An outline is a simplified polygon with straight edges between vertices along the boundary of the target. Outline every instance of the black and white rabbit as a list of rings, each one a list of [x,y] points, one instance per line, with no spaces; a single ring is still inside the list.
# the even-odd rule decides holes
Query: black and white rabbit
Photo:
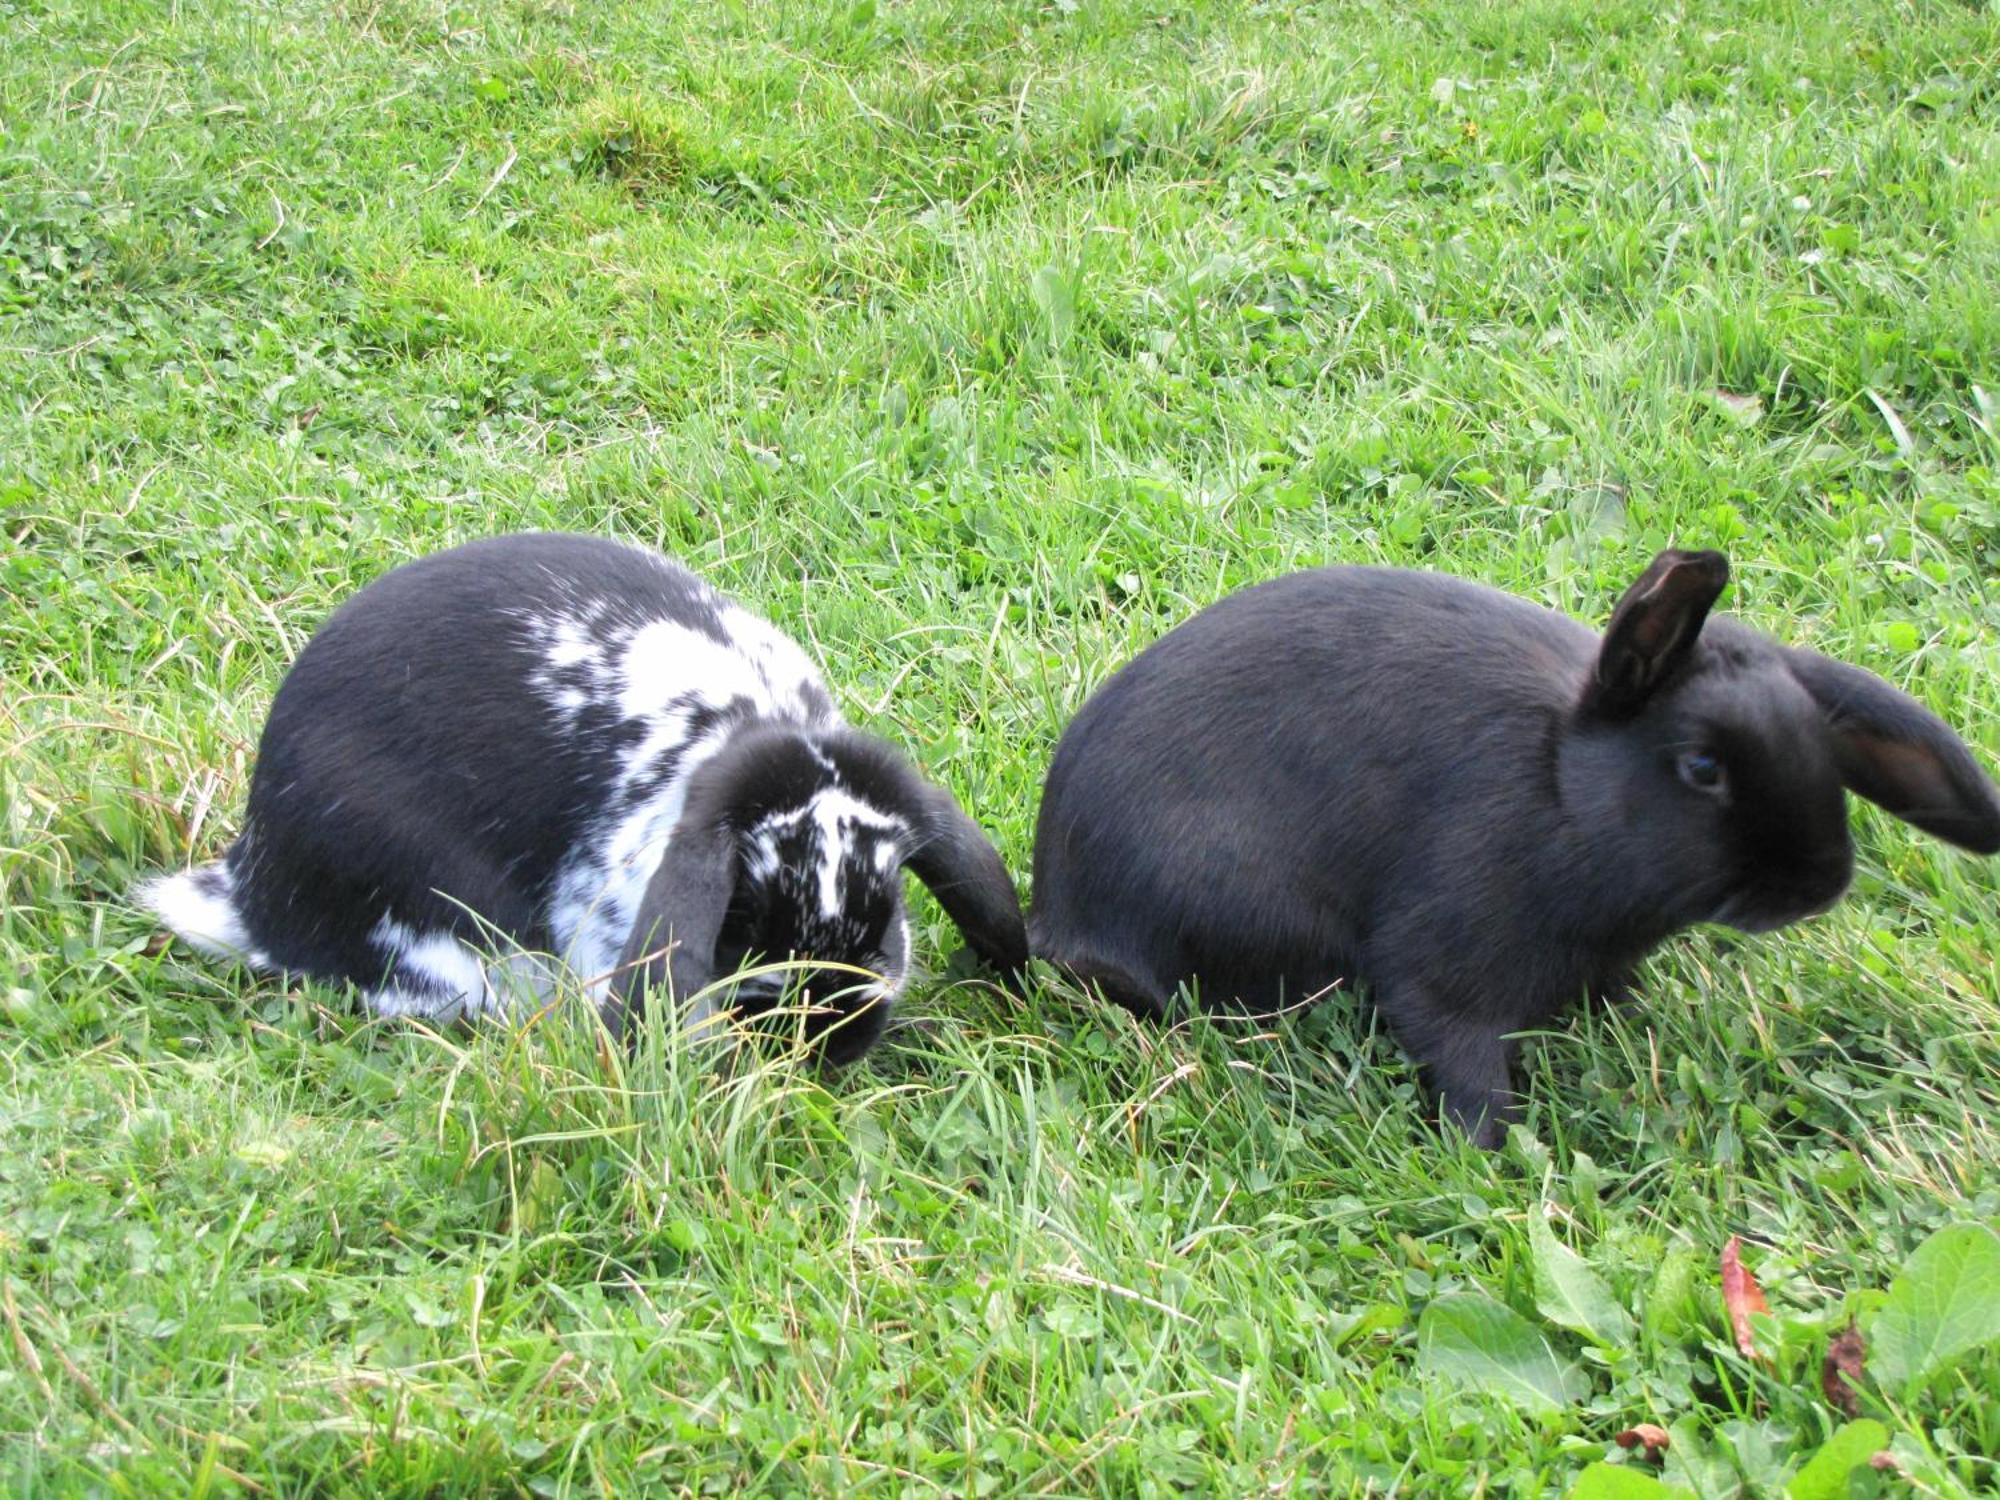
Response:
[[[140,898],[189,943],[254,965],[359,985],[377,1013],[445,1017],[503,1008],[522,959],[493,960],[488,935],[564,960],[591,988],[615,1032],[643,992],[667,978],[683,1003],[752,959],[798,968],[744,979],[728,1002],[701,1001],[697,1021],[724,1004],[764,1010],[791,987],[833,1059],[857,1056],[879,1033],[908,969],[908,937],[899,876],[905,865],[925,881],[983,959],[1017,971],[1028,957],[1018,897],[992,845],[945,791],[924,781],[892,748],[845,725],[812,663],[794,642],[663,555],[597,537],[526,533],[473,542],[400,566],[355,594],[313,636],[280,686],[263,733],[242,831],[218,862],[142,886]]]
[[[1332,566],[1250,587],[1196,615],[1137,656],[1088,702],[1061,739],[1047,779],[1034,848],[1032,951],[1137,1012],[1156,1015],[1191,980],[1202,998],[1266,1010],[1356,980],[1459,1121],[1486,1145],[1498,1140],[1511,1096],[1512,1033],[1535,1025],[1584,992],[1621,992],[1638,960],[1672,933],[1701,921],[1766,931],[1826,909],[1845,889],[1853,866],[1843,788],[1950,842],[1987,855],[2000,850],[2000,796],[1964,744],[1929,711],[1872,674],[1769,639],[1710,610],[1730,572],[1721,553],[1664,551],[1620,600],[1604,635],[1530,602],[1447,575]]]

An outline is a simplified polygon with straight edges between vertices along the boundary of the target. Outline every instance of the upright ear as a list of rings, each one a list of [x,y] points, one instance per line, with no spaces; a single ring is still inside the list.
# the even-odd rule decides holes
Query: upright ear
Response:
[[[913,848],[904,862],[926,885],[978,955],[994,968],[1011,977],[1025,969],[1029,959],[1028,941],[1018,894],[997,852],[982,830],[943,788],[920,782],[914,789]]]
[[[1959,846],[1987,856],[2000,851],[2000,793],[1960,738],[1930,711],[1874,674],[1801,648],[1781,648],[1786,667],[1815,700],[1827,720],[1836,760],[1847,787],[1900,819]]]
[[[1607,627],[1583,705],[1586,711],[1614,719],[1636,713],[1653,691],[1685,662],[1697,643],[1703,621],[1729,579],[1729,563],[1721,552],[1667,550],[1658,554],[1641,577],[1622,596]]]
[[[714,951],[736,883],[740,861],[734,832],[719,819],[693,824],[684,816],[644,893],[603,1013],[613,1037],[624,1037],[647,992],[670,983],[673,1002],[683,1007],[714,980]],[[706,999],[683,1018],[683,1025],[696,1026],[716,1009]]]

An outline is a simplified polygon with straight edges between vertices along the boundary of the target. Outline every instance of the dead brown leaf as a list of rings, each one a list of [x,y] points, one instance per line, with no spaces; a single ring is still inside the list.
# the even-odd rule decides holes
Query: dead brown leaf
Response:
[[[1758,1283],[1741,1261],[1740,1239],[1732,1235],[1723,1249],[1721,1259],[1721,1280],[1723,1297],[1737,1345],[1744,1357],[1754,1359],[1759,1357],[1754,1341],[1751,1319],[1754,1314],[1769,1312],[1768,1304]]]
[[[1658,1425],[1650,1423],[1638,1423],[1631,1428],[1614,1435],[1613,1441],[1623,1448],[1629,1450],[1637,1448],[1642,1450],[1641,1456],[1656,1463],[1663,1461],[1662,1455],[1672,1445],[1669,1433]]]
[[[1856,1326],[1852,1323],[1831,1341],[1822,1368],[1822,1390],[1829,1403],[1850,1419],[1858,1417],[1860,1404],[1858,1389],[1864,1377],[1866,1345]]]

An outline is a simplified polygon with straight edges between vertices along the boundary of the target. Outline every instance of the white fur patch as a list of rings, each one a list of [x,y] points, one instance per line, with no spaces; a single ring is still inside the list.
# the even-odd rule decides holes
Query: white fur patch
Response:
[[[665,853],[684,805],[690,774],[720,749],[724,739],[713,736],[689,747],[678,762],[673,778],[623,815],[602,819],[591,829],[585,849],[566,861],[553,885],[548,918],[558,953],[589,986],[593,998],[602,998],[636,920],[643,895]]]
[[[910,970],[910,931],[907,914],[899,916],[901,963],[893,972],[885,968],[881,975],[882,983],[876,990],[875,997],[884,1002],[892,1002],[898,998],[908,979]]]
[[[447,1024],[471,1014],[518,1018],[546,1003],[556,992],[557,981],[543,957],[523,951],[500,957],[473,954],[459,945],[473,960],[479,978],[477,988],[447,996],[428,990],[414,990],[392,982],[365,993],[367,1006],[380,1017],[419,1017]],[[442,934],[419,940],[418,948],[458,941]]]
[[[563,668],[591,661],[600,655],[600,647],[585,635],[581,623],[573,617],[557,617],[545,652],[550,667]]]
[[[461,1005],[441,1000],[437,996],[412,992],[393,986],[385,986],[367,992],[365,997],[367,1006],[377,1015],[388,1018],[419,1017],[443,1023],[454,1021],[463,1013]]]
[[[767,621],[732,603],[721,607],[722,627],[755,672],[772,712],[802,719],[806,717],[805,700],[810,689],[825,690],[818,670],[797,643]]]
[[[828,787],[799,808],[768,814],[751,832],[751,862],[753,871],[775,872],[778,862],[774,839],[777,831],[811,821],[816,827],[819,855],[818,886],[822,916],[834,919],[842,912],[837,874],[848,850],[848,836],[855,827],[873,828],[884,835],[887,860],[878,851],[877,866],[886,872],[898,852],[885,841],[908,830],[904,820],[860,800],[842,788]]]
[[[189,871],[146,879],[135,888],[134,898],[179,938],[201,952],[214,956],[239,959],[255,967],[269,967],[267,957],[253,946],[229,892],[230,882],[226,864],[218,862]]]
[[[699,629],[690,628],[668,620],[654,620],[631,635],[620,656],[617,683],[619,709],[625,718],[649,719],[692,697],[715,704],[737,695],[755,700],[757,682],[744,657],[730,645]]]
[[[746,875],[753,881],[767,881],[776,875],[780,865],[780,857],[776,848],[775,831],[767,822],[759,825],[759,830],[750,835],[744,858]]]
[[[804,725],[838,722],[819,674],[803,651],[768,622],[713,595],[708,601],[726,638],[662,617],[635,626],[607,619],[599,609],[580,604],[574,613],[531,617],[526,625],[544,664],[531,680],[567,727],[594,703],[643,728],[635,743],[621,755],[608,808],[588,829],[583,846],[564,862],[552,883],[547,916],[559,955],[601,995],[620,957],[647,887],[664,855],[684,806],[688,778],[722,746],[733,722],[697,740],[696,725],[740,703],[760,718]],[[671,773],[654,786],[647,785],[671,757]]]
[[[383,1015],[428,1014],[447,1019],[461,1014],[503,1010],[502,997],[490,983],[479,954],[458,938],[446,933],[420,933],[397,921],[387,912],[370,932],[370,941],[393,967],[391,982],[370,994],[370,1006]],[[405,988],[409,981],[422,981],[422,988]]]
[[[227,895],[204,890],[198,880],[205,871],[192,870],[145,880],[135,890],[135,899],[155,914],[176,935],[200,951],[218,955],[238,955],[248,947],[248,939],[239,916]]]
[[[855,826],[875,828],[888,837],[900,832],[906,827],[902,820],[860,801],[841,789],[833,788],[820,793],[813,799],[811,810],[820,835],[821,863],[819,883],[822,914],[830,918],[838,916],[842,909],[836,873],[847,851],[847,832]]]

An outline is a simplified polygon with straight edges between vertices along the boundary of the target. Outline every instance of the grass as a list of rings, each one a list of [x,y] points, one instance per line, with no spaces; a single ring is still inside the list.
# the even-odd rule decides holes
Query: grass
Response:
[[[1754,943],[1694,935],[1652,962],[1640,1004],[1564,1021],[1531,1049],[1527,1126],[1490,1159],[1434,1134],[1400,1055],[1346,1002],[1270,1027],[1142,1028],[1054,983],[1010,1001],[951,959],[955,935],[921,903],[912,1025],[833,1078],[770,1056],[713,1080],[663,1037],[617,1068],[573,1009],[509,1036],[362,1023],[339,993],[259,982],[157,944],[121,896],[136,875],[219,847],[240,811],[260,719],[286,662],[336,600],[398,561],[476,534],[543,525],[616,533],[675,551],[813,647],[855,718],[896,739],[976,810],[1025,881],[1040,774],[1066,716],[1145,641],[1233,587],[1332,558],[1437,566],[1601,620],[1620,586],[1667,541],[1729,548],[1741,614],[1905,683],[2000,762],[2000,133],[2000,12],[1950,0],[1210,4],[1203,0],[574,4],[567,0],[0,0],[0,736],[0,1491],[25,1495],[926,1494],[1556,1493],[1640,1420],[1672,1428],[1665,1479],[1703,1496],[1775,1493],[1842,1421],[1819,1394],[1819,1354],[1937,1225],[2000,1218],[1996,871],[1860,809],[1861,876],[1833,914]],[[1901,1474],[1860,1471],[1885,1493],[1960,1494],[2000,1484],[2000,1357],[1991,1349],[1911,1391],[1866,1397]],[[1572,1371],[1554,1408],[1453,1388],[1418,1344],[1423,1310],[1462,1290],[1509,1303]],[[1556,1326],[1537,1310],[1538,1216],[1634,1320],[1608,1343]],[[1772,1302],[1760,1361],[1738,1353],[1717,1295],[1719,1250],[1733,1233]]]

